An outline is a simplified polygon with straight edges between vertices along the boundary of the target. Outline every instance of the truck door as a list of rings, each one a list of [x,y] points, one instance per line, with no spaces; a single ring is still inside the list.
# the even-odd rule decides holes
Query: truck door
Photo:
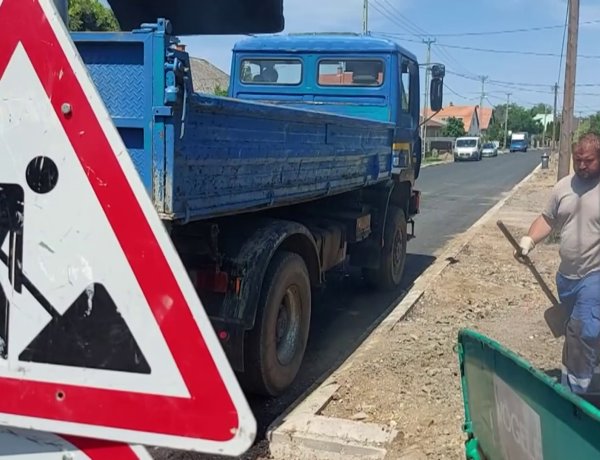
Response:
[[[408,167],[412,166],[415,170],[415,179],[418,175],[421,159],[421,149],[418,134],[420,104],[419,103],[419,79],[418,66],[416,62],[404,56],[399,55],[399,63],[398,122],[396,132],[395,143],[400,144],[408,144],[407,155],[403,166],[402,163],[402,154],[400,158],[400,166]]]

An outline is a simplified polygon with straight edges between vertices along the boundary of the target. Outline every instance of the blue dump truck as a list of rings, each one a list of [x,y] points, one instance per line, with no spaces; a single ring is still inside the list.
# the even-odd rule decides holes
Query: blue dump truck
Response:
[[[195,286],[231,364],[247,392],[278,396],[295,380],[302,361],[309,332],[312,290],[324,283],[327,271],[345,262],[362,269],[366,280],[375,287],[395,290],[402,281],[408,240],[414,235],[414,217],[419,211],[419,193],[415,188],[421,161],[421,141],[419,137],[419,66],[414,55],[393,42],[368,36],[348,35],[263,36],[246,39],[234,47],[229,98],[194,93],[189,57],[169,20],[158,19],[125,33],[73,33],[72,37],[150,195]],[[431,111],[441,110],[444,67],[436,64],[431,68]]]

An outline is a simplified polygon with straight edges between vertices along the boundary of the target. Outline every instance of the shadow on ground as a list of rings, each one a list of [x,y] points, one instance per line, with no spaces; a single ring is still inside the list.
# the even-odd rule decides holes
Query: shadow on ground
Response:
[[[298,399],[308,390],[317,386],[336,370],[360,345],[405,295],[420,275],[437,259],[433,256],[408,253],[403,284],[396,292],[377,292],[368,288],[362,278],[359,271],[340,272],[332,273],[324,290],[315,294],[311,323],[311,330],[305,358],[297,380],[287,393],[280,397],[271,399],[247,395],[250,405],[259,425],[254,447],[241,458],[254,459],[266,454],[268,447],[264,440],[267,428],[280,415],[299,403]],[[150,451],[153,458],[163,460],[203,460],[225,458],[194,453],[152,448]]]
[[[435,257],[416,254],[408,254],[403,286],[395,292],[375,292],[367,287],[361,276],[359,271],[333,274],[327,283],[326,289],[317,295],[314,301],[310,335],[304,362],[296,382],[286,394],[276,399],[268,399],[249,396],[251,406],[257,419],[259,432],[257,439],[262,439],[268,426],[282,413],[293,405],[306,390],[321,383],[353,353],[375,327],[379,324],[410,288],[418,277],[435,261]]]

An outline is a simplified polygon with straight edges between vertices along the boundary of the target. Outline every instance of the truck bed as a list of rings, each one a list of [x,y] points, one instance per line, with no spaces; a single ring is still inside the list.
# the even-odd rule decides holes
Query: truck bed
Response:
[[[176,41],[165,32],[164,22],[160,21],[129,33],[73,33],[73,38],[142,179],[162,219],[184,222],[206,219],[307,201],[389,180],[391,176],[393,124],[318,112],[193,93],[187,53],[170,49]]]

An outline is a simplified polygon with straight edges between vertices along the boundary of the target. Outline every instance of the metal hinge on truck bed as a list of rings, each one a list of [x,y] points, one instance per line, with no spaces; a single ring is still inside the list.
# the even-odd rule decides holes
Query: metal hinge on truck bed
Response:
[[[171,31],[171,26],[169,21],[164,19],[159,19],[155,24],[143,24],[141,29],[137,30],[138,33],[152,31],[157,34],[164,35],[165,39],[164,43],[166,47],[165,51],[164,70],[164,92],[163,105],[158,105],[153,107],[153,115],[155,119],[158,117],[170,117],[174,114],[173,106],[180,102],[182,103],[181,118],[180,139],[184,137],[184,131],[186,115],[187,101],[189,94],[193,92],[193,86],[189,55],[185,50],[185,46],[180,44],[180,40],[176,37],[170,35]]]

